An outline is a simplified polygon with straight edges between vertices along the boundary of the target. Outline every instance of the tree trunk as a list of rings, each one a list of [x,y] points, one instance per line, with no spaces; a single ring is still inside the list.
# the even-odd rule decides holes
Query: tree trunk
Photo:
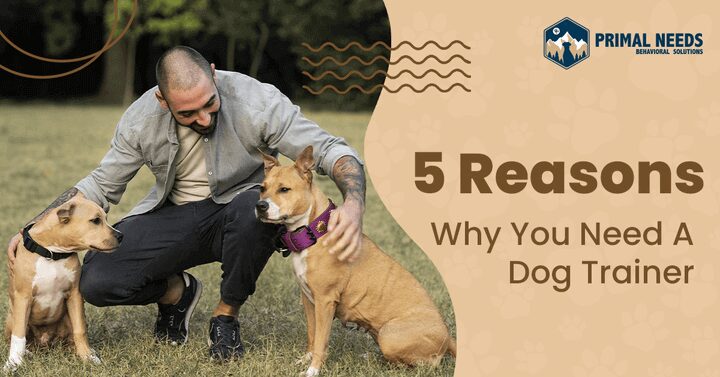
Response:
[[[115,45],[102,56],[103,62],[103,73],[102,82],[99,90],[98,97],[99,101],[121,104],[124,89],[122,80],[118,80],[118,77],[123,77],[125,70],[124,48],[120,45]]]
[[[235,63],[235,51],[237,42],[237,38],[234,36],[229,36],[227,42],[226,62],[226,66],[225,70],[234,71]]]
[[[262,61],[262,57],[268,41],[269,37],[269,29],[267,25],[262,21],[259,26],[260,30],[260,34],[256,48],[253,54],[252,65],[251,63],[249,74],[251,77],[256,78]]]
[[[135,98],[134,88],[135,68],[135,59],[138,37],[128,35],[125,37],[126,43],[125,84],[123,98],[123,106],[126,107],[130,105]]]

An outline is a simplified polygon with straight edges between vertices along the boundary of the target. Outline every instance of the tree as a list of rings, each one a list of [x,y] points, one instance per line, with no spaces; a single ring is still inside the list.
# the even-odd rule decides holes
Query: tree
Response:
[[[187,38],[195,35],[203,28],[203,16],[207,13],[208,0],[140,0],[133,23],[123,40],[119,42],[124,47],[124,76],[123,105],[129,105],[134,98],[135,62],[137,44],[140,37],[146,34],[151,34],[155,36],[155,42],[162,46],[169,46],[177,43],[183,38]],[[133,0],[118,0],[118,7],[120,20],[118,25],[125,25],[132,13],[133,7]],[[113,1],[108,1],[105,5],[105,23],[108,30],[112,27],[114,19]],[[86,0],[85,9],[92,9],[100,6],[101,0]],[[117,78],[106,74],[104,80],[116,80]],[[122,27],[118,27],[113,37],[118,37]]]
[[[273,0],[270,4],[270,15],[275,21],[274,30],[279,37],[291,42],[292,51],[297,57],[305,56],[317,61],[319,56],[333,56],[342,61],[354,54],[367,62],[380,55],[389,58],[389,51],[380,47],[367,52],[354,48],[344,53],[336,53],[328,48],[317,54],[311,54],[301,43],[306,43],[316,47],[327,41],[331,41],[341,47],[351,42],[358,42],[367,47],[378,40],[390,44],[390,32],[389,21],[383,2],[378,0]],[[329,91],[325,94],[313,98],[314,102],[331,104],[335,108],[349,106],[345,108],[369,107],[375,104],[379,91],[370,97],[354,90],[341,97]],[[376,70],[387,70],[387,64],[380,60],[371,66],[363,66],[359,64],[349,64],[344,67],[336,67],[326,64],[319,67],[312,67],[298,58],[296,70],[309,72],[316,76],[327,70],[332,69],[342,76],[352,70],[358,70],[367,75]],[[368,82],[355,75],[342,82],[334,82],[335,85],[346,88],[356,84],[369,89],[384,81],[384,76],[378,75]]]
[[[251,61],[249,75],[253,77],[257,77],[264,52],[270,37],[270,29],[268,25],[270,21],[268,1],[244,1],[240,2],[233,0],[210,0],[207,23],[210,28],[209,33],[223,35],[227,38],[225,69],[235,70],[236,53],[238,44],[251,51]]]

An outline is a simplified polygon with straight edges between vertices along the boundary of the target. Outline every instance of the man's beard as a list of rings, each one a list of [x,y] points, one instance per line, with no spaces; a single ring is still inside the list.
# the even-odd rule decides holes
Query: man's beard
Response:
[[[184,125],[178,121],[175,117],[171,111],[171,115],[177,124],[182,127],[190,128],[196,132],[202,135],[208,135],[212,133],[215,129],[217,125],[217,118],[219,110],[216,112],[210,114],[211,118],[209,125],[210,126],[204,127],[197,123],[196,121],[188,125]]]

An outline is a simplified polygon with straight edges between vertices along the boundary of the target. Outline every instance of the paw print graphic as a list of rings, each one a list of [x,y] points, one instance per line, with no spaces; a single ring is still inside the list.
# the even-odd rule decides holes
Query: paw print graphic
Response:
[[[458,345],[458,349],[463,350],[467,350],[472,353],[471,357],[466,360],[470,365],[469,369],[477,372],[481,376],[494,376],[501,363],[501,358],[490,352],[494,350],[491,334],[485,331],[480,332],[469,336],[467,341],[461,340]],[[466,339],[465,337],[460,339]]]
[[[700,59],[693,59],[693,56],[669,56],[665,59],[658,59],[647,65],[647,56],[637,55],[633,57],[628,67],[628,76],[631,82],[643,90],[660,94],[669,99],[679,101],[691,98],[696,92],[704,77],[715,74],[720,66],[718,52],[710,48],[706,42],[701,48],[705,51]],[[636,25],[633,30],[703,30],[703,40],[711,39],[712,20],[709,15],[698,15],[688,20],[683,26],[678,23],[678,16],[672,4],[666,1],[660,1],[651,10],[648,25]],[[683,75],[666,75],[666,72],[683,72]],[[657,77],[665,78],[657,81]]]
[[[417,12],[413,15],[412,22],[408,23],[409,26],[397,30],[399,40],[408,40],[417,46],[421,45],[429,40],[436,40],[442,45],[444,45],[443,40],[448,42],[459,39],[457,33],[451,25],[448,25],[448,16],[439,12],[429,16],[426,12]]]
[[[491,301],[495,307],[499,309],[500,316],[507,319],[518,318],[527,316],[530,312],[535,294],[535,289],[527,284],[518,284],[510,285],[506,283],[498,283],[497,295],[491,297]]]
[[[596,376],[611,377],[619,377],[625,375],[627,368],[625,361],[616,361],[615,349],[607,346],[598,356],[597,352],[591,351],[584,351],[581,360],[581,364],[574,367],[572,371],[574,377],[592,377]]]
[[[673,372],[673,368],[667,365],[660,363],[648,369],[648,376],[651,377],[672,377],[676,375]]]
[[[640,141],[639,150],[642,156],[651,160],[657,160],[661,159],[669,163],[680,162],[684,161],[683,154],[690,150],[693,145],[693,140],[692,136],[680,134],[680,123],[678,119],[672,119],[662,123],[655,121],[651,121],[646,127],[646,136]]]
[[[525,147],[530,139],[532,139],[533,134],[532,130],[526,122],[513,121],[504,128],[504,134],[507,145],[512,147],[519,148]]]
[[[471,48],[469,55],[474,57],[478,59],[482,56],[488,55],[492,50],[495,41],[491,38],[489,33],[485,30],[473,33],[471,37],[468,41]]]
[[[711,234],[709,238],[709,244],[711,248],[716,250],[720,250],[720,227],[716,227]]]
[[[479,256],[475,253],[468,254],[465,250],[448,250],[438,262],[438,270],[442,272],[444,276],[451,276],[454,278],[445,280],[449,288],[472,289],[478,286],[482,277],[482,270],[476,266],[483,265],[482,261]]]
[[[544,29],[546,25],[544,25],[543,19],[539,16],[524,16],[520,21],[520,26],[517,28],[516,33],[518,37],[523,44],[528,47],[536,47],[538,42],[538,32]]]
[[[718,292],[715,276],[715,268],[711,265],[697,265],[685,259],[681,264],[684,265],[695,265],[695,270],[691,271],[692,289],[683,289],[679,286],[674,286],[671,288],[673,293],[668,294],[662,297],[662,302],[669,307],[679,309],[686,317],[696,317],[712,307],[717,300]]]
[[[488,78],[481,66],[479,58],[474,58],[471,64],[463,64],[458,67],[472,77],[469,79],[462,75],[456,74],[447,79],[442,80],[440,86],[445,87],[452,85],[451,83],[458,82],[463,84],[471,90],[469,93],[456,88],[446,94],[448,107],[448,115],[450,118],[457,119],[465,118],[478,119],[482,118],[487,109],[495,88],[495,83]],[[440,68],[439,71],[444,71],[450,68]]]
[[[625,328],[622,336],[625,343],[631,346],[647,352],[653,349],[658,341],[665,339],[668,334],[668,330],[662,326],[664,318],[664,314],[659,311],[650,314],[644,305],[637,305],[633,312],[625,312],[622,316],[622,323]]]
[[[702,372],[698,377],[720,377],[720,370],[715,369],[713,370],[707,370]]]
[[[581,307],[591,307],[603,301],[606,295],[611,293],[612,286],[607,286],[604,284],[597,284],[597,271],[593,271],[593,284],[586,284],[586,282],[573,277],[574,281],[571,287],[564,295],[566,295],[574,305]],[[587,268],[588,267],[577,262],[571,267],[573,268],[572,273],[582,276],[579,279],[586,279]],[[608,264],[607,260],[603,258],[596,258],[600,264]]]
[[[699,108],[698,112],[699,114],[699,120],[697,125],[700,129],[704,130],[707,136],[716,136],[720,135],[720,102],[714,100],[713,102],[703,107]]]
[[[517,83],[517,87],[525,91],[529,91],[535,94],[541,94],[546,92],[546,90],[552,82],[555,74],[555,69],[552,65],[544,64],[545,62],[535,58],[527,57],[523,62],[515,67],[515,74],[518,79]]]
[[[705,187],[698,193],[694,195],[691,195],[688,201],[690,208],[702,214],[709,216],[716,216],[720,210],[720,179],[713,180],[715,181],[705,183]]]
[[[585,79],[580,79],[576,85],[574,99],[561,96],[556,96],[551,98],[550,104],[559,122],[548,127],[549,134],[554,138],[561,141],[569,141],[573,150],[581,154],[589,154],[594,152],[602,146],[612,141],[617,137],[619,130],[619,122],[613,113],[616,109],[617,103],[617,97],[613,89],[607,88],[598,94],[595,84]]]
[[[378,158],[378,163],[371,163],[369,164],[373,179],[379,179],[397,174],[397,168],[402,161],[406,160],[407,154],[411,152],[407,145],[405,135],[398,127],[383,127],[371,122],[366,132],[365,144],[380,147],[383,152],[382,154],[371,154],[365,157],[370,161],[373,157]]]
[[[560,333],[564,339],[569,341],[573,341],[581,339],[587,326],[580,316],[565,316],[562,321],[557,328]]]
[[[421,119],[415,121],[415,132],[406,134],[407,139],[410,143],[412,145],[418,148],[418,150],[422,150],[434,147],[440,142],[442,142],[447,131],[447,127],[445,123],[437,119],[434,119],[428,116],[422,116]]]
[[[712,360],[716,360],[717,355],[720,350],[720,345],[714,334],[714,331],[711,327],[707,326],[703,328],[693,327],[690,331],[687,338],[681,340],[680,345],[683,350],[683,358],[688,361],[703,365],[706,364]]]
[[[536,375],[544,369],[547,363],[547,358],[544,345],[541,343],[534,343],[527,341],[525,341],[522,348],[515,352],[515,357],[517,361],[517,369],[531,375]]]

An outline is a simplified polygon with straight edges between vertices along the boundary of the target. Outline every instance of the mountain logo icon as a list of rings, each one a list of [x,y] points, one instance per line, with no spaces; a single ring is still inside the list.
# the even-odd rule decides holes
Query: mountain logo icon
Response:
[[[567,16],[544,30],[543,39],[544,46],[543,51],[545,57],[562,67],[568,69],[585,60],[590,57],[590,51],[589,38],[590,34],[589,30],[580,24],[569,18]]]

